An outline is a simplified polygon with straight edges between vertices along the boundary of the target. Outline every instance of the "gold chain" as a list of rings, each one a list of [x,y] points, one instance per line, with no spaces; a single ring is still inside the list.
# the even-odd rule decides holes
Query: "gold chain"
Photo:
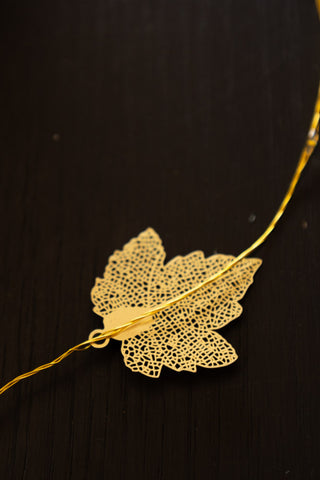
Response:
[[[119,331],[126,329],[141,320],[147,317],[152,316],[167,308],[172,306],[196,292],[200,289],[215,281],[259,247],[268,237],[274,229],[284,212],[294,193],[297,184],[305,167],[309,160],[318,142],[319,138],[320,99],[320,85],[319,83],[317,98],[312,119],[305,144],[302,150],[297,166],[286,193],[275,215],[265,231],[254,243],[241,253],[225,267],[215,274],[191,289],[153,309],[152,309],[133,319],[129,322],[119,327]],[[97,337],[91,339],[91,344],[103,339],[110,338],[109,330]]]
[[[265,241],[274,229],[287,207],[287,206],[293,195],[297,184],[305,167],[309,160],[319,140],[320,97],[320,83],[319,85],[318,92],[313,115],[306,141],[301,153],[297,166],[286,193],[274,217],[264,232],[254,243],[241,253],[224,268],[198,285],[180,295],[132,320],[115,329],[105,331],[101,334],[83,342],[69,349],[61,355],[49,363],[40,366],[15,378],[9,382],[0,389],[0,395],[19,382],[24,379],[34,375],[59,363],[74,352],[79,351],[86,350],[95,343],[112,337],[123,331],[145,318],[156,314],[159,312],[172,306],[198,291],[200,289],[215,281],[223,275],[243,259],[249,255]],[[320,0],[316,0],[316,3],[320,13]]]

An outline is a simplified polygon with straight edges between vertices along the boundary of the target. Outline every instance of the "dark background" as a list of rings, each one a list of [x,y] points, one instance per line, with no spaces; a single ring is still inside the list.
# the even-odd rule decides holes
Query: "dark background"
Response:
[[[87,337],[91,330],[102,326],[101,318],[93,314],[89,295],[96,276],[101,276],[110,254],[148,226],[155,228],[162,238],[169,258],[195,250],[236,254],[248,246],[265,228],[281,200],[302,148],[312,113],[320,70],[319,51],[320,30],[315,5],[311,0],[69,0],[21,2],[5,0],[1,8],[1,281],[1,316],[0,371],[1,385],[20,373],[46,362]],[[124,366],[119,343],[114,341],[105,349],[74,354],[59,366],[24,382],[0,397],[0,479],[216,479],[320,479],[320,373],[319,360],[320,338],[320,222],[320,155],[316,151],[282,223],[256,255],[265,260],[243,302],[244,314],[222,332],[240,355],[237,363],[223,370],[200,370],[197,374],[177,373],[165,369],[157,381],[135,374]]]

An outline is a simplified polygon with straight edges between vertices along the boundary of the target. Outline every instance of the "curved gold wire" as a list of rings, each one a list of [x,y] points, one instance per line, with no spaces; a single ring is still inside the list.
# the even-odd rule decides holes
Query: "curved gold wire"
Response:
[[[146,317],[151,316],[177,303],[198,291],[200,289],[215,281],[223,275],[239,262],[250,254],[264,242],[274,229],[287,207],[287,206],[293,195],[297,184],[305,167],[309,160],[319,140],[320,97],[320,83],[319,85],[318,92],[313,115],[306,141],[301,153],[297,166],[286,193],[275,215],[266,229],[260,237],[250,246],[240,254],[224,268],[198,285],[165,303],[137,317],[115,329],[106,331],[69,349],[51,362],[42,365],[30,371],[18,376],[9,382],[0,389],[0,395],[19,382],[24,379],[34,375],[59,363],[74,352],[85,350],[97,342],[110,338],[133,325]],[[317,7],[320,2],[320,0],[317,0]]]
[[[264,242],[274,229],[284,212],[294,193],[297,184],[305,167],[309,160],[318,142],[319,138],[320,99],[320,85],[319,83],[317,98],[312,119],[305,144],[302,150],[297,166],[286,193],[281,203],[279,208],[267,228],[259,238],[254,243],[241,253],[225,267],[215,274],[191,289],[153,309],[152,309],[137,317],[122,326],[124,329],[149,316],[154,315],[167,308],[174,305],[180,301],[195,293],[200,289],[215,281],[223,275],[243,259],[249,255]]]

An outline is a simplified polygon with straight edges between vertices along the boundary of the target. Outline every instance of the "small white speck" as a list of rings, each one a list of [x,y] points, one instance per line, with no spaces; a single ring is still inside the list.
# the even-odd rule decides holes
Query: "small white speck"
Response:
[[[256,219],[256,215],[253,213],[251,213],[248,218],[248,222],[250,223],[254,223]]]

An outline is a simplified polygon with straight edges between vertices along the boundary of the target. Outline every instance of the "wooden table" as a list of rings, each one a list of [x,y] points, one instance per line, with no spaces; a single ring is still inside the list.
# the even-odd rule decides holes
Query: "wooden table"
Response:
[[[4,0],[1,11],[1,238],[1,300],[0,383],[54,358],[69,347],[86,339],[91,330],[102,327],[101,319],[93,313],[89,294],[96,276],[101,276],[110,254],[148,226],[155,228],[163,239],[169,259],[201,248],[208,256],[214,252],[238,254],[264,230],[282,198],[303,145],[313,107],[320,72],[319,25],[315,6],[311,0],[246,0],[221,2],[204,0],[87,0],[15,2]],[[7,480],[122,479],[307,480],[320,478],[320,372],[319,361],[320,339],[320,157],[318,148],[305,173],[295,197],[279,227],[257,254],[264,262],[243,302],[244,314],[221,332],[238,351],[239,361],[227,368],[188,374],[164,370],[157,381],[133,373],[123,365],[119,342],[112,341],[106,349],[75,354],[62,364],[19,385],[0,398],[0,478]]]

